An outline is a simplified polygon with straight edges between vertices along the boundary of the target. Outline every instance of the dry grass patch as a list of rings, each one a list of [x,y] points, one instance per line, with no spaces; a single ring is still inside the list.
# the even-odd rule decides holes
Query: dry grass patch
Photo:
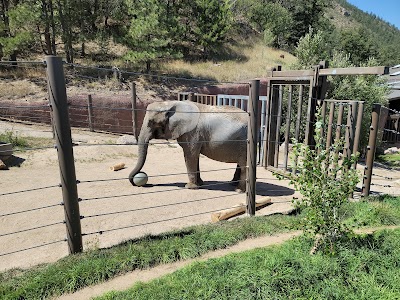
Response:
[[[0,82],[0,98],[10,100],[23,98],[41,93],[42,93],[42,88],[30,81],[26,80],[5,80]]]
[[[201,61],[189,63],[182,60],[171,61],[163,66],[165,73],[186,74],[192,77],[198,77],[216,80],[221,82],[226,81],[237,81],[248,80],[257,77],[266,77],[266,72],[276,65],[289,66],[297,60],[294,56],[284,51],[265,46],[260,39],[251,39],[253,40],[243,41],[230,47],[233,53],[241,53],[238,57],[230,60],[220,61]]]

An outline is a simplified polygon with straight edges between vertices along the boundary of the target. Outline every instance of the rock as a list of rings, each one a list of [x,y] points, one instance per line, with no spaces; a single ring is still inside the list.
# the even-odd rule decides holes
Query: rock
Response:
[[[1,160],[0,161],[0,170],[4,170],[8,169],[5,163]]]
[[[132,145],[136,145],[137,143],[136,138],[134,136],[130,135],[124,135],[118,138],[116,143],[119,144]]]
[[[400,153],[400,148],[394,147],[393,147],[386,149],[384,152],[384,154],[395,154]]]

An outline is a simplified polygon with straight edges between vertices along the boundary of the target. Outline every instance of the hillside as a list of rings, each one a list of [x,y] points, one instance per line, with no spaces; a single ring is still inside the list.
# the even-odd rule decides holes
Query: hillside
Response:
[[[69,0],[67,5],[50,8],[51,0],[33,1],[38,5],[30,9],[31,0],[8,1],[8,7],[0,7],[0,28],[4,29],[0,36],[0,57],[1,61],[14,60],[42,60],[44,55],[53,54],[62,56],[67,62],[106,68],[116,67],[127,71],[163,74],[180,77],[199,78],[220,81],[238,81],[265,76],[266,70],[279,64],[287,68],[296,63],[296,49],[300,40],[313,28],[313,33],[321,32],[326,46],[311,64],[315,64],[320,60],[331,60],[334,50],[346,55],[351,53],[352,64],[357,65],[365,63],[369,57],[375,57],[380,65],[394,65],[400,63],[400,30],[373,15],[363,12],[344,0],[305,0],[269,1],[251,0],[223,1],[224,6],[213,0],[201,1],[179,1],[173,6],[170,1],[152,0],[146,5],[142,4],[134,6],[127,0],[115,0],[113,5],[96,7],[88,0]],[[28,76],[33,72],[20,72],[11,76]],[[0,73],[9,76],[9,69],[3,68]],[[62,17],[68,13],[68,19]]]
[[[379,48],[379,44],[383,49],[383,56],[387,58],[381,62],[385,65],[392,66],[400,63],[400,54],[399,50],[400,44],[400,30],[396,27],[373,14],[365,12],[359,9],[345,0],[335,0],[336,4],[332,5],[335,7],[334,20],[333,22],[337,28],[341,28],[351,26],[358,26],[364,28],[372,38],[376,47]]]

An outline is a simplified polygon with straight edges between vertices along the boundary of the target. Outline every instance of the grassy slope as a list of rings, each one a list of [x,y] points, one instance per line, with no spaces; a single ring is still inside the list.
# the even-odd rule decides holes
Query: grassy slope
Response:
[[[172,61],[164,64],[161,68],[165,73],[172,74],[184,74],[191,77],[212,79],[223,82],[233,82],[252,79],[262,77],[266,77],[266,72],[276,65],[288,66],[292,64],[296,61],[295,57],[287,52],[265,46],[260,38],[253,37],[245,40],[239,41],[236,44],[229,47],[232,54],[230,59],[218,61],[201,61],[190,63],[180,60]],[[281,55],[285,56],[282,59]]]
[[[146,284],[140,282],[126,292],[112,292],[98,298],[103,300],[110,299],[400,299],[400,229],[391,232],[385,231],[365,236],[355,237],[343,246],[336,256],[329,256],[321,254],[308,255],[313,242],[302,237],[294,239],[280,246],[249,251],[203,262],[195,263],[176,272]]]
[[[92,285],[135,269],[140,269],[184,259],[196,257],[209,251],[224,248],[245,239],[258,236],[278,233],[299,228],[299,222],[302,216],[277,216],[237,219],[233,221],[192,227],[179,231],[152,237],[147,237],[132,241],[107,249],[99,249],[72,256],[67,257],[55,263],[41,266],[28,270],[11,270],[0,274],[0,299],[39,299],[74,291],[86,286]],[[341,211],[350,225],[361,226],[400,225],[400,198],[387,197],[378,201],[370,202],[351,203]],[[248,276],[256,276],[249,270]]]

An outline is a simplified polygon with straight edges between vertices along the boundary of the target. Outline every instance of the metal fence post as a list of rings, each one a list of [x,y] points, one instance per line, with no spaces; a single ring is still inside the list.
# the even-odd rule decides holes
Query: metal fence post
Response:
[[[87,102],[88,100],[88,116],[89,128],[92,133],[94,131],[93,122],[93,110],[92,99],[92,95],[89,94],[88,97]]]
[[[371,181],[372,179],[373,164],[375,156],[379,122],[381,110],[381,104],[374,104],[373,107],[370,130],[369,139],[367,148],[367,152],[366,165],[364,171],[363,181],[362,188],[362,196],[368,196],[370,192]]]
[[[246,211],[248,215],[253,216],[255,215],[256,205],[255,206],[256,188],[256,178],[257,156],[258,123],[258,106],[259,96],[260,80],[252,80],[250,83],[249,98],[248,107],[249,119],[248,124],[247,167],[247,180],[246,184],[247,202],[247,209]]]
[[[56,141],[60,172],[61,184],[64,206],[65,218],[69,251],[70,254],[82,252],[82,239],[80,217],[75,169],[70,125],[68,113],[67,99],[64,74],[62,58],[54,56],[46,56],[47,72],[50,100],[53,110],[54,124],[56,136]]]

